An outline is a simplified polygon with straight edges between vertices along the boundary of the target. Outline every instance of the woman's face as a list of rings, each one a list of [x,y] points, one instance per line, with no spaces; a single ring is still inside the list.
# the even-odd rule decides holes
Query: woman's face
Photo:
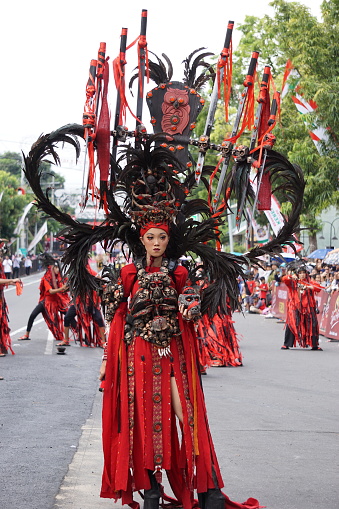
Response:
[[[301,281],[302,280],[306,279],[306,273],[305,271],[301,271],[298,273],[298,277]]]
[[[141,241],[145,247],[147,254],[155,258],[163,256],[166,250],[169,241],[169,237],[167,233],[163,230],[159,228],[151,228],[141,237]]]
[[[53,268],[55,275],[59,274],[59,267],[55,265],[54,267],[53,265]]]

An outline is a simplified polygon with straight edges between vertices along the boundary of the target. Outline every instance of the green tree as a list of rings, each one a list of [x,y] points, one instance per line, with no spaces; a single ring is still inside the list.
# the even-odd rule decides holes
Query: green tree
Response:
[[[0,205],[0,236],[4,238],[10,239],[13,237],[15,228],[19,218],[22,214],[24,208],[30,201],[29,197],[18,193],[18,188],[20,184],[18,177],[13,176],[6,172],[0,170],[0,194],[1,198]]]
[[[16,152],[10,152],[8,151],[0,154],[0,171],[4,171],[16,177],[17,177],[20,182],[23,164],[23,159],[21,154]],[[54,178],[55,187],[59,189],[64,188],[65,178],[56,172],[52,170],[52,165],[46,161],[41,164],[42,174],[42,185],[51,185],[52,179]],[[24,179],[22,184],[28,185],[26,179]]]
[[[16,177],[20,180],[21,176],[21,171],[23,162],[22,161],[22,157],[20,153],[7,151],[0,155],[0,171],[4,171]]]
[[[2,198],[0,202],[0,236],[6,238],[11,239],[15,238],[14,231],[23,212],[25,207],[29,202],[34,201],[34,195],[24,178],[23,185],[27,193],[22,195],[18,190],[21,185],[21,174],[23,163],[22,157],[20,153],[12,152],[4,152],[0,157],[0,194]],[[65,180],[64,177],[53,171],[50,163],[43,162],[41,166],[43,172],[41,182],[43,188],[54,186],[55,189],[63,189]],[[32,240],[36,232],[42,225],[46,219],[45,215],[33,207],[27,215],[26,230],[28,242]],[[58,232],[61,228],[61,225],[53,219],[47,218],[50,231]],[[70,206],[61,207],[69,213],[75,212]]]
[[[236,82],[240,83],[240,70],[244,68],[252,50],[260,50],[260,62],[271,64],[277,86],[281,86],[283,73],[286,62],[289,58],[302,76],[298,84],[306,100],[315,100],[319,106],[316,112],[307,116],[306,121],[311,125],[320,125],[329,129],[329,142],[323,145],[321,155],[317,150],[309,135],[308,129],[305,124],[305,116],[300,116],[288,95],[282,101],[281,121],[276,127],[274,132],[277,138],[276,149],[301,166],[305,175],[306,185],[302,221],[304,226],[309,229],[309,237],[311,249],[316,248],[316,233],[320,227],[318,219],[320,212],[332,205],[339,206],[338,178],[339,166],[339,148],[338,144],[339,120],[339,25],[339,6],[337,0],[325,0],[322,4],[323,22],[319,21],[312,15],[307,7],[299,3],[282,0],[275,0],[271,4],[276,12],[272,18],[265,16],[261,19],[248,16],[239,28],[243,34],[235,55],[235,63],[234,67]],[[259,68],[259,74],[262,70],[262,64]]]

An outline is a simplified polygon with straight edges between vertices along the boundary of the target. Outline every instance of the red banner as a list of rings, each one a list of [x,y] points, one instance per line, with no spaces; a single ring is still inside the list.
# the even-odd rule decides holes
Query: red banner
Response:
[[[319,311],[318,317],[320,334],[330,339],[335,339],[339,340],[339,291],[334,291],[333,293],[329,293],[324,290],[315,295]],[[282,283],[273,287],[272,296],[271,313],[278,318],[286,319],[287,304],[288,294],[288,290],[285,284]]]

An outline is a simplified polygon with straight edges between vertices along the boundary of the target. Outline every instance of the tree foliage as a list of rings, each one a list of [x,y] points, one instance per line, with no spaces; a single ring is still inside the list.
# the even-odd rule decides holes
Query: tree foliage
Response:
[[[319,21],[312,15],[307,7],[299,3],[282,0],[274,0],[271,4],[276,12],[273,17],[265,16],[261,19],[247,16],[244,23],[239,28],[243,34],[235,55],[235,75],[239,83],[241,71],[253,50],[260,50],[260,59],[259,74],[265,64],[271,65],[277,88],[281,87],[284,68],[289,58],[301,76],[298,85],[298,91],[307,101],[314,100],[318,105],[316,112],[305,116],[299,114],[289,94],[282,100],[281,119],[274,132],[277,138],[276,149],[302,167],[306,181],[306,186],[302,219],[304,226],[310,229],[311,237],[320,227],[317,218],[322,211],[332,205],[339,206],[338,178],[339,168],[339,146],[338,142],[339,120],[339,5],[336,0],[325,0],[322,4],[323,21]],[[305,120],[308,124],[328,128],[329,142],[323,145],[321,155],[317,150],[309,135]]]
[[[23,163],[22,155],[20,153],[7,151],[0,155],[0,171],[4,171],[16,177],[21,180],[22,171]],[[46,185],[50,185],[53,178],[56,187],[60,189],[64,187],[65,178],[56,172],[51,169],[51,164],[47,162],[43,162],[41,166],[42,172],[42,182]],[[27,185],[26,179],[24,178],[22,183]]]
[[[315,241],[315,234],[321,227],[318,217],[322,211],[332,205],[339,206],[338,178],[339,170],[339,57],[339,5],[337,0],[324,0],[322,4],[322,22],[311,14],[309,8],[300,3],[283,0],[275,0],[270,4],[274,10],[274,15],[261,17],[246,16],[244,23],[236,28],[242,32],[241,40],[234,54],[233,65],[233,86],[229,124],[225,123],[222,103],[218,106],[211,138],[212,142],[219,143],[230,134],[248,66],[253,51],[259,51],[258,72],[255,94],[258,95],[258,85],[265,65],[270,65],[277,90],[281,88],[286,63],[289,58],[301,76],[298,91],[308,101],[312,99],[317,102],[318,108],[314,114],[300,115],[291,99],[291,93],[283,99],[280,118],[274,130],[277,140],[274,148],[285,155],[292,162],[299,164],[303,170],[306,182],[302,220],[303,226],[309,229],[309,237]],[[328,127],[329,143],[323,146],[320,155],[309,135],[305,120],[310,125]],[[198,135],[202,134],[208,109],[208,101],[198,120],[196,131]],[[249,145],[250,133],[245,131],[237,143]],[[217,158],[215,153],[210,153],[206,159],[207,164],[216,164]],[[260,216],[256,220],[262,222]]]
[[[7,151],[0,155],[0,195],[2,194],[0,205],[0,237],[11,239],[15,238],[14,231],[23,212],[25,207],[34,197],[25,179],[22,182],[22,171],[23,161],[20,153]],[[26,230],[28,241],[33,239],[35,231],[42,225],[46,218],[34,206],[27,215]],[[43,162],[41,166],[43,172],[42,183],[50,187],[54,182],[54,187],[59,189],[64,187],[65,178],[51,170],[51,163]],[[55,232],[60,231],[60,224],[49,217],[49,228]],[[26,190],[26,194],[22,194],[19,190],[23,186]],[[74,212],[69,206],[67,212]]]
[[[1,198],[0,205],[0,237],[9,239],[13,236],[15,228],[25,206],[29,203],[30,199],[25,195],[19,194],[18,189],[20,186],[20,182],[18,178],[4,171],[0,170],[0,194]]]

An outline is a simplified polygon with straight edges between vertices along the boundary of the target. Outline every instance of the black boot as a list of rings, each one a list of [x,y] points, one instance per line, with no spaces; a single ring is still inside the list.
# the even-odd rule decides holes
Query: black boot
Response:
[[[207,493],[198,493],[198,497],[199,507],[201,509],[205,509],[205,497]]]
[[[159,509],[160,493],[159,485],[158,484],[153,473],[150,471],[148,472],[151,484],[151,488],[147,490],[144,490],[144,509]]]
[[[205,500],[204,509],[225,509],[225,496],[224,496],[219,488],[215,488],[213,489],[209,489],[205,495]]]

